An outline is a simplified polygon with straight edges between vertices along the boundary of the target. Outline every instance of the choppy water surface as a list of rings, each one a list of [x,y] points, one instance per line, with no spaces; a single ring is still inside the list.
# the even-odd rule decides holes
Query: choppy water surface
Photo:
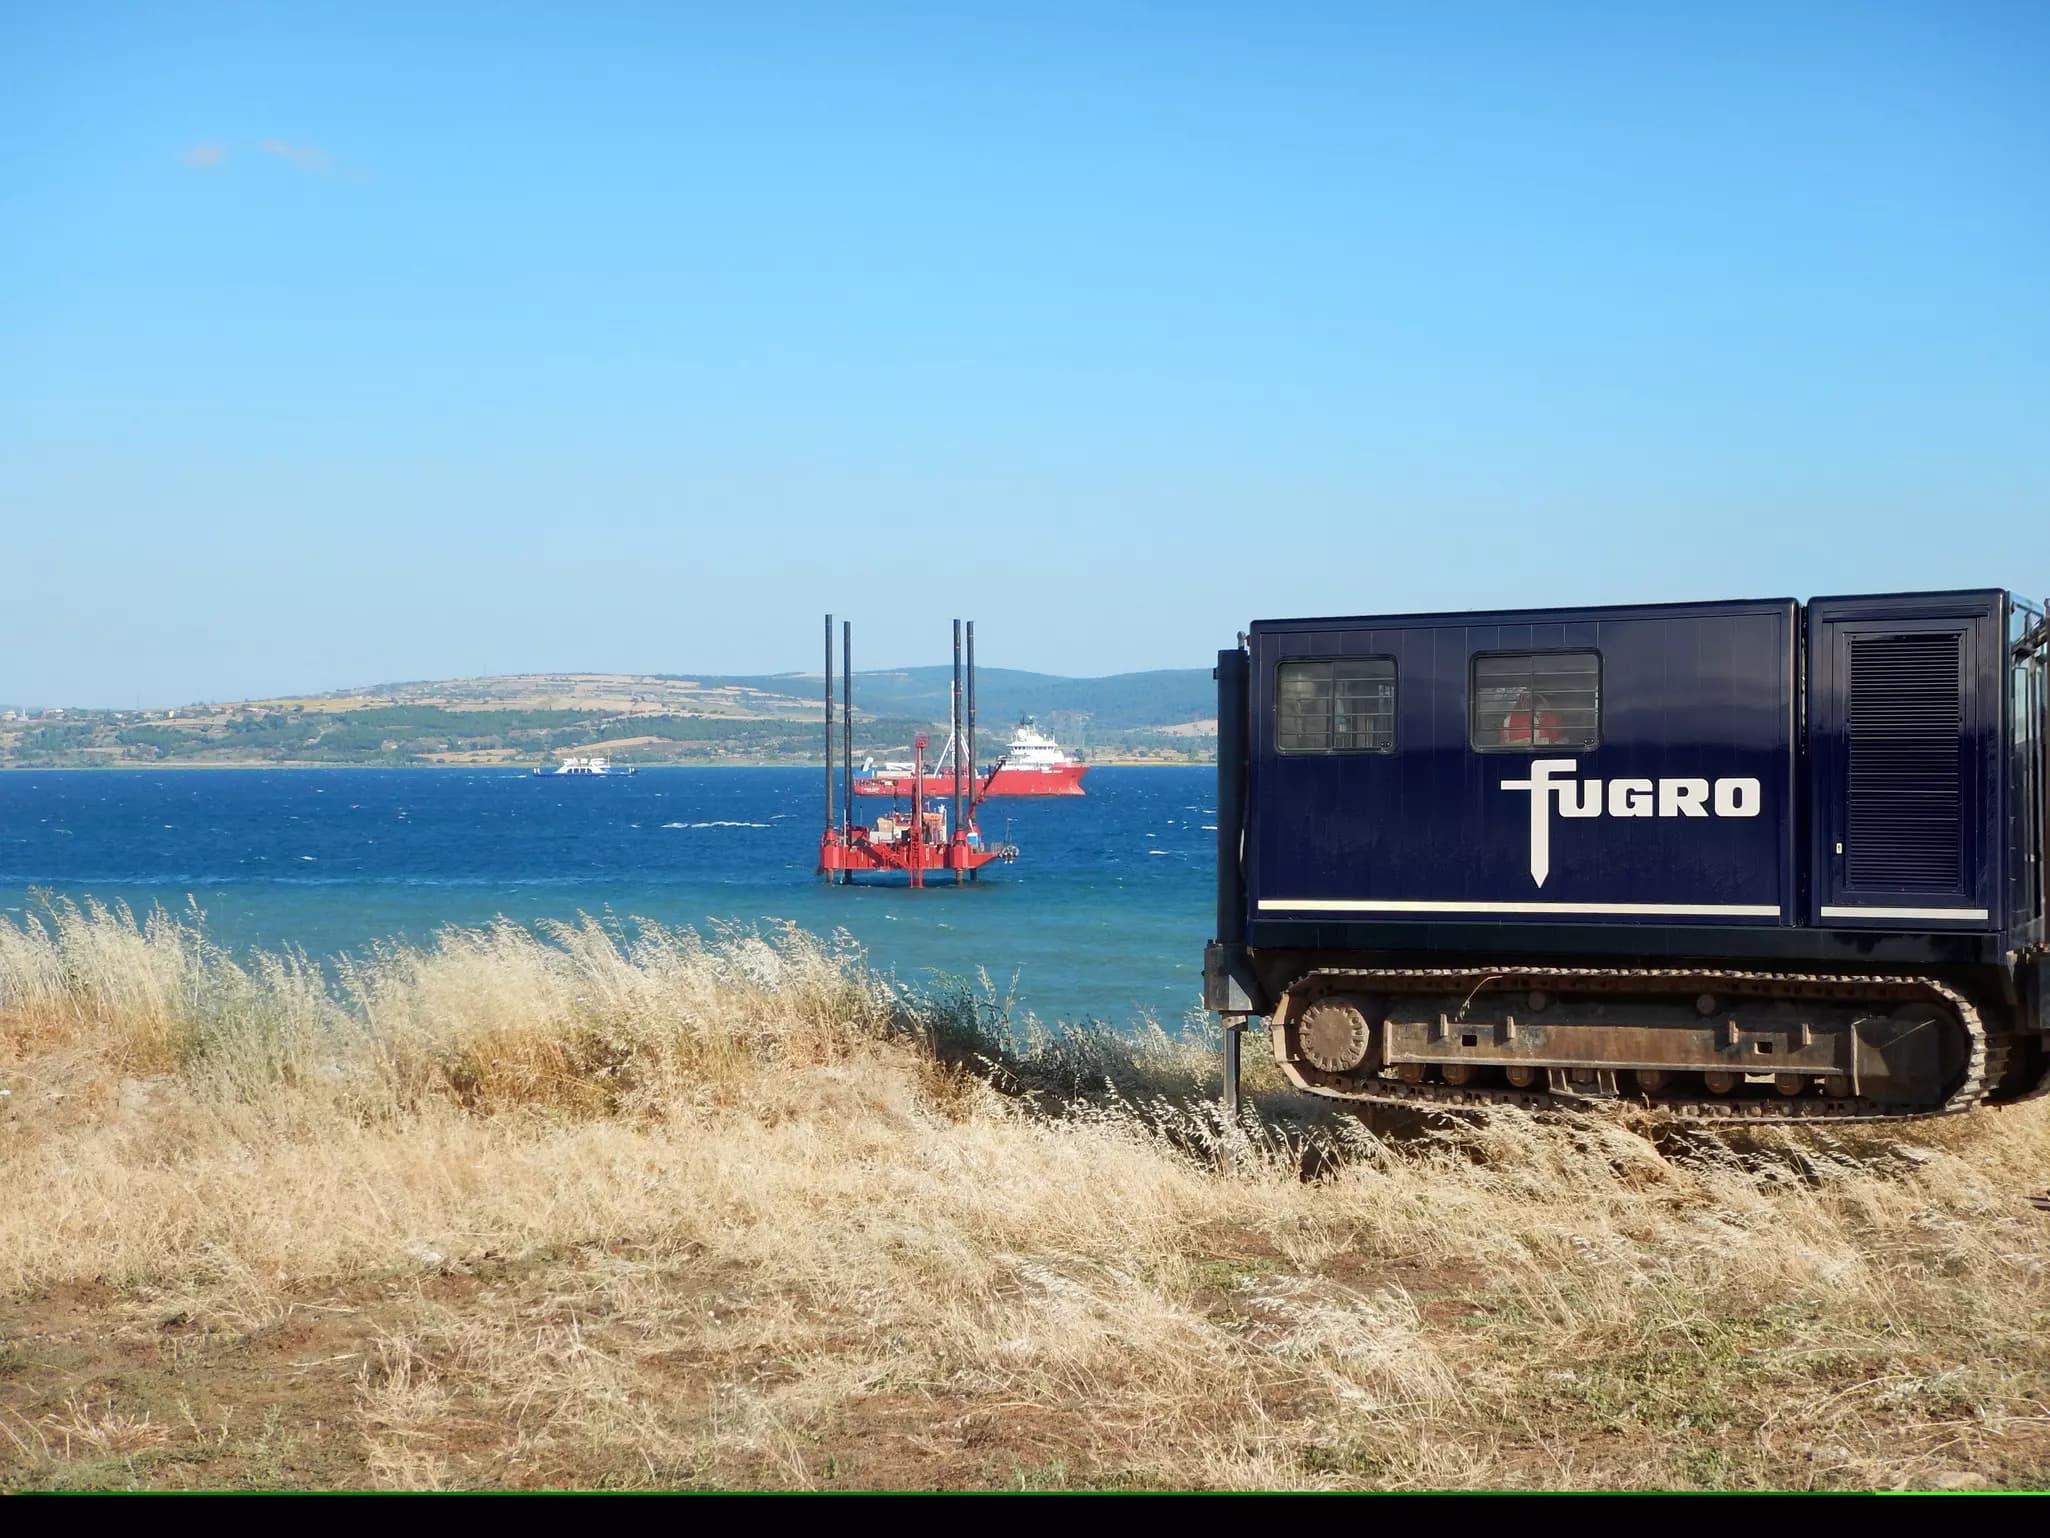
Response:
[[[829,888],[812,875],[823,799],[822,770],[650,769],[630,778],[570,781],[505,770],[332,770],[22,771],[0,774],[0,912],[33,910],[35,889],[146,908],[198,902],[216,939],[234,947],[292,945],[323,955],[400,934],[422,940],[442,925],[573,918],[580,912],[695,926],[789,920],[823,932],[842,927],[906,981],[972,975],[980,968],[1042,1018],[1129,1021],[1148,1011],[1170,1025],[1199,1002],[1201,949],[1210,929],[1215,813],[1213,770],[1096,768],[1083,798],[996,800],[985,805],[984,832],[1020,845],[1020,859],[963,888]],[[869,815],[888,802],[856,802]]]

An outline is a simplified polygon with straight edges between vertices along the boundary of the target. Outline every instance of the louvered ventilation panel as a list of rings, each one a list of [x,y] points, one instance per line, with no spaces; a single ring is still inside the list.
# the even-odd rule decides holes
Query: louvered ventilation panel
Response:
[[[1847,879],[1852,888],[1955,893],[1962,885],[1962,807],[1961,744],[1963,713],[1960,634],[1853,636],[1850,641]]]

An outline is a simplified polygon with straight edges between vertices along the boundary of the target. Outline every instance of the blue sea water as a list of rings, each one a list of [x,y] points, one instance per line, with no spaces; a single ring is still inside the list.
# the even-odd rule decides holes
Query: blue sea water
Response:
[[[874,964],[916,984],[983,971],[1041,1019],[1133,1022],[1148,1013],[1171,1026],[1200,1001],[1201,952],[1211,926],[1216,777],[1210,768],[1095,768],[1082,798],[995,799],[984,806],[984,834],[1017,843],[1021,856],[966,887],[828,887],[814,873],[823,799],[822,770],[652,768],[630,778],[573,780],[504,769],[14,771],[0,774],[0,915],[18,920],[40,892],[179,909],[196,900],[215,939],[233,948],[293,946],[325,956],[389,937],[427,938],[442,925],[611,915],[675,925],[792,921],[821,933],[843,928],[868,949]],[[856,809],[869,816],[890,803],[861,799]]]

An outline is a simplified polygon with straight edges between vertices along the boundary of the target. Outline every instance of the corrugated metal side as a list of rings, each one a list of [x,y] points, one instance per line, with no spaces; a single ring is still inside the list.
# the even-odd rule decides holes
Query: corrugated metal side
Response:
[[[1809,640],[1808,767],[1812,862],[1811,921],[1824,928],[1919,930],[1965,926],[1998,933],[2008,927],[2010,859],[2004,592],[1992,590],[1819,598],[1807,606]]]
[[[1963,779],[1960,748],[1964,725],[1963,637],[1957,633],[1850,636],[1847,690],[1847,867],[1851,885],[1913,891],[1955,891],[1962,882]]]

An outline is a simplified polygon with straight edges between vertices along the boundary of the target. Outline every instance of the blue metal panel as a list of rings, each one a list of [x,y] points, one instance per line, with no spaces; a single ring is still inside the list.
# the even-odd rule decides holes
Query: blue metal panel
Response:
[[[1999,929],[2006,923],[2006,798],[2004,593],[1989,591],[1815,599],[1806,610],[1809,686],[1807,795],[1813,810],[1808,844],[1812,881],[1806,921],[1819,927],[1898,930]],[[1873,842],[1885,842],[1892,830],[1885,819],[1859,826],[1851,720],[1853,658],[1859,648],[1905,641],[1927,648],[1946,641],[1956,645],[1956,744],[1947,785],[1911,785],[1910,792],[1943,804],[1939,817],[1955,817],[1954,875],[1908,859],[1874,858]]]
[[[2046,939],[2046,907],[2050,907],[2050,883],[2046,883],[2046,833],[2050,833],[2050,624],[2043,607],[2011,593],[2007,596],[2008,626],[2007,739],[2007,795],[2010,835],[2006,837],[2009,921],[2004,935],[2009,949],[2020,950],[2043,945]]]
[[[1795,602],[1765,602],[1255,623],[1252,632],[1247,898],[1253,919],[1503,922],[1769,926],[1796,923],[1794,728]],[[1601,655],[1601,737],[1595,748],[1479,753],[1469,741],[1469,672],[1476,653],[1586,649]],[[1397,674],[1395,751],[1391,754],[1280,755],[1274,748],[1275,668],[1287,658],[1393,656]]]

